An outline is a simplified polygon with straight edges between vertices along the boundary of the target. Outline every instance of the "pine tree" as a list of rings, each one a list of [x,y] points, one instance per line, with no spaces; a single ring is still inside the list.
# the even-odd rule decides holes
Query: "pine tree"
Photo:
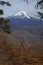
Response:
[[[43,0],[39,0],[36,5],[36,7],[41,9],[42,11],[43,7]],[[39,11],[37,12],[39,17],[42,19],[43,19],[43,13]]]
[[[36,7],[35,5],[35,9],[39,9],[37,8],[43,9],[43,0],[36,0],[37,2]],[[40,17],[42,20],[43,18],[43,13],[39,11],[37,13],[39,18]],[[27,2],[25,3],[29,3],[29,0],[23,0]]]
[[[0,32],[2,30],[7,33],[10,33],[11,32],[10,29],[9,19],[5,19],[4,17],[0,17]],[[12,5],[8,2],[2,1],[0,1],[0,5],[4,6],[5,5],[10,6]],[[0,11],[0,16],[4,14],[3,10],[1,8]]]

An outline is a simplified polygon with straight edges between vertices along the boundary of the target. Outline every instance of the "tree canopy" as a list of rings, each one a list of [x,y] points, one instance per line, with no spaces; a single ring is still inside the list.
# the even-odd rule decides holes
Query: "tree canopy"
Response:
[[[35,9],[39,9],[37,8],[43,9],[43,0],[36,0],[37,2],[36,6],[35,4]],[[43,19],[43,13],[39,11],[37,13],[40,18]],[[29,0],[23,0],[27,2],[25,3],[29,3]]]
[[[10,6],[12,5],[8,2],[2,1],[0,1],[0,5],[5,5]]]
[[[41,10],[43,7],[43,0],[39,0],[41,1],[37,1],[37,7],[40,7]]]
[[[0,30],[2,30],[7,33],[10,33],[11,32],[10,29],[9,19],[6,20],[5,18],[1,17],[0,18]],[[2,1],[0,1],[0,5],[3,5],[3,7],[6,3],[7,6],[11,6],[12,5],[8,2]],[[2,9],[0,9],[0,15],[3,15],[4,13]]]
[[[39,0],[36,5],[37,7],[38,8],[43,9],[43,0]],[[43,19],[43,13],[39,11],[37,12],[39,17],[42,19]]]
[[[41,8],[42,10],[43,6],[43,0],[36,0],[37,2],[36,6]],[[29,0],[23,0],[27,2],[25,3],[29,3]]]

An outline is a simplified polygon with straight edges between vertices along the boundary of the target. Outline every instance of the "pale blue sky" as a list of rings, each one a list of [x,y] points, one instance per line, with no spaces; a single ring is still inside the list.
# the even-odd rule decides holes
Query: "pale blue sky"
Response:
[[[8,17],[9,15],[12,16],[10,15],[15,15],[16,13],[20,11],[24,11],[30,16],[34,17],[34,15],[36,15],[35,5],[36,1],[37,0],[29,0],[29,4],[28,5],[25,1],[24,3],[24,0],[3,0],[5,1],[9,1],[10,2],[12,6],[10,7],[4,6],[6,7],[4,7],[0,5],[0,9],[3,9],[4,11],[4,17]]]

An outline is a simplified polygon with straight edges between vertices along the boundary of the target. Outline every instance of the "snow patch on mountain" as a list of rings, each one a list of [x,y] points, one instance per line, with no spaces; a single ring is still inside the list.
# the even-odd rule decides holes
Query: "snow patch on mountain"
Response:
[[[22,11],[18,12],[16,15],[15,13],[15,17],[20,18],[26,18],[24,17],[29,18],[31,17],[27,15],[24,11]]]

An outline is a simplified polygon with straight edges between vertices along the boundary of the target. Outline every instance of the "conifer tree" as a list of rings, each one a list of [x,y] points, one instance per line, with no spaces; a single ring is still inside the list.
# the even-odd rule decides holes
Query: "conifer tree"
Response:
[[[1,17],[2,14],[3,16],[4,12],[2,9],[0,9],[0,32],[2,30],[7,33],[10,33],[11,32],[10,29],[9,19],[5,19],[4,17]],[[12,5],[8,2],[2,1],[0,1],[0,6],[1,4],[4,8],[4,5],[10,6]]]

